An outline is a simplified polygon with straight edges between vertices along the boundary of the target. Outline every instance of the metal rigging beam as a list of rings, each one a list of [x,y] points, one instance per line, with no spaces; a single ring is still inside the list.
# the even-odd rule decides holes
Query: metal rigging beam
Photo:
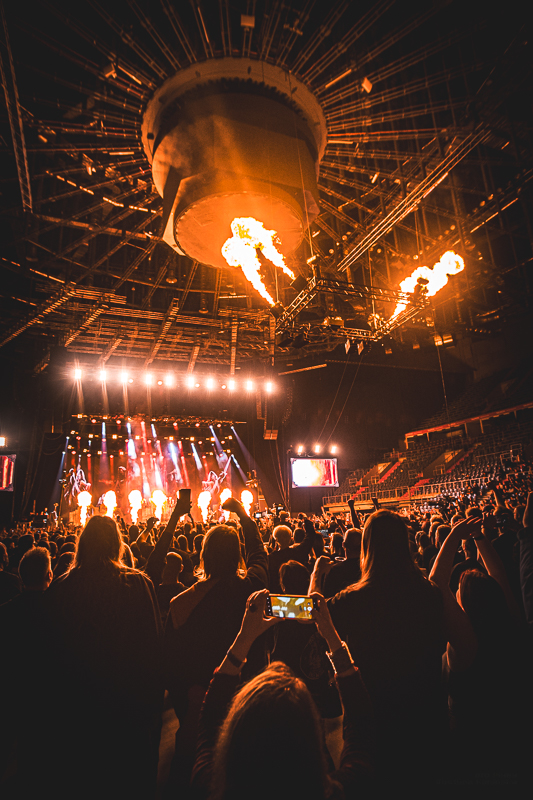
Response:
[[[163,343],[164,339],[168,332],[172,324],[175,320],[179,312],[180,306],[180,302],[179,298],[174,298],[171,302],[166,313],[158,334],[151,347],[148,355],[145,361],[145,366],[148,366],[156,357],[159,350]]]
[[[9,122],[12,138],[23,207],[26,211],[32,211],[33,206],[25,140],[13,59],[9,39],[3,4],[0,4],[0,12],[2,19],[5,44],[9,65],[9,73],[5,70],[0,48],[0,70],[4,91]]]
[[[62,292],[41,305],[36,314],[31,317],[24,322],[17,325],[9,330],[0,342],[0,348],[18,336],[32,326],[38,323],[47,315],[53,312],[74,295],[74,286],[71,284],[62,290]]]
[[[361,238],[354,248],[341,260],[337,267],[338,271],[344,271],[356,261],[372,246],[392,230],[394,226],[410,213],[415,210],[423,199],[442,181],[447,177],[449,171],[455,167],[469,152],[490,137],[490,131],[484,126],[479,126],[446,155],[439,165],[425,178],[402,200],[367,234]]]

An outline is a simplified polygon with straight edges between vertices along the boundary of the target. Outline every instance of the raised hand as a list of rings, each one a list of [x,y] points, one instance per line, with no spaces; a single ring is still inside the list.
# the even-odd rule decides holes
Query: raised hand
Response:
[[[222,509],[228,511],[233,512],[240,516],[242,514],[246,515],[243,505],[235,498],[229,497],[222,505]]]

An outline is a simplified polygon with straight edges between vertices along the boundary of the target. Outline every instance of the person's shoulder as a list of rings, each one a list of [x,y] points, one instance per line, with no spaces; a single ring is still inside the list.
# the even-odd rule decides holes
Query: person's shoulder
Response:
[[[365,593],[365,587],[360,587],[356,584],[351,584],[339,592],[328,600],[328,605],[337,609],[351,607],[358,604],[363,601]]]

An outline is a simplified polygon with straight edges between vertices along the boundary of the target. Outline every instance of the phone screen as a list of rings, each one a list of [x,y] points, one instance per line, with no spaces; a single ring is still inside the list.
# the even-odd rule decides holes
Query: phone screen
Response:
[[[182,499],[188,500],[190,504],[191,493],[191,489],[189,488],[179,489],[178,496],[181,500]]]
[[[270,595],[267,609],[270,615],[281,618],[294,619],[305,619],[312,620],[313,599],[307,596],[285,595]]]

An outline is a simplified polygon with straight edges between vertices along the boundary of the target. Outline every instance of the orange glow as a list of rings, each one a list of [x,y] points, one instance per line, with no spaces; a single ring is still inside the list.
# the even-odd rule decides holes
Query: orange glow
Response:
[[[464,269],[464,259],[452,251],[446,251],[439,261],[434,265],[432,269],[426,266],[421,266],[414,270],[412,274],[400,283],[400,290],[405,293],[412,293],[416,287],[418,279],[422,278],[428,281],[425,291],[426,296],[433,296],[448,283],[448,276],[457,274]],[[394,319],[407,307],[407,303],[398,303],[394,312],[390,319]]]
[[[226,240],[222,248],[222,254],[230,266],[240,267],[247,279],[263,298],[273,307],[275,302],[264,285],[260,274],[261,266],[256,250],[260,249],[265,257],[278,267],[294,281],[294,273],[286,266],[283,256],[275,246],[277,235],[276,231],[265,229],[262,223],[252,217],[242,217],[233,219],[231,226],[233,236]]]
[[[128,496],[131,512],[132,523],[136,525],[138,518],[138,514],[141,508],[142,504],[142,496],[140,490],[132,490]]]
[[[114,491],[110,490],[111,491],[106,492],[103,498],[103,502],[106,507],[106,516],[113,518],[113,512],[117,505],[116,494]]]
[[[232,491],[228,488],[224,488],[220,494],[220,505],[222,506],[223,503],[232,496]],[[223,509],[224,517],[226,521],[229,519],[230,512]]]
[[[80,523],[83,527],[85,525],[87,518],[87,512],[88,508],[91,504],[92,500],[91,493],[87,491],[83,491],[78,494],[77,499],[78,504],[81,510],[80,517]]]
[[[197,504],[201,511],[202,515],[203,522],[207,524],[208,509],[211,502],[211,493],[208,491],[203,491],[198,494]]]
[[[241,494],[241,501],[248,515],[250,514],[250,510],[254,499],[253,493],[248,490],[244,489]]]
[[[155,489],[152,494],[151,501],[155,507],[154,516],[160,521],[161,521],[163,506],[167,500],[167,496],[160,489]]]

